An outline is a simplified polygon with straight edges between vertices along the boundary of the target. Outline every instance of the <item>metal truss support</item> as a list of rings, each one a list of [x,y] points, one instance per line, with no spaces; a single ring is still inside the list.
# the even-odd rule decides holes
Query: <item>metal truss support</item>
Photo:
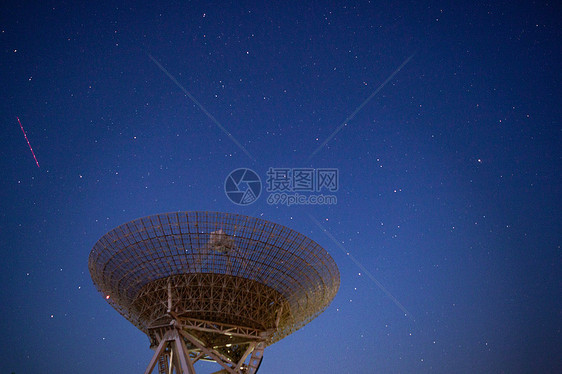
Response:
[[[257,373],[260,366],[263,358],[263,353],[265,348],[265,344],[262,340],[262,342],[259,342],[253,350],[250,359],[248,367],[248,374],[253,374]]]
[[[209,347],[202,341],[179,324],[164,332],[158,333],[159,343],[151,360],[144,374],[151,374],[157,366],[159,374],[195,374],[194,363],[201,359],[211,360],[223,367],[218,373],[237,374],[254,374],[258,371],[266,344],[264,340],[257,340],[249,342],[244,354],[235,362],[217,350],[216,347]],[[249,356],[249,364],[245,364]],[[187,348],[186,341],[190,348]]]
[[[193,365],[189,352],[182,337],[180,335],[177,329],[174,328],[166,332],[162,338],[144,374],[151,374],[158,362],[159,366],[159,374],[169,374],[175,371],[176,374],[196,374]]]

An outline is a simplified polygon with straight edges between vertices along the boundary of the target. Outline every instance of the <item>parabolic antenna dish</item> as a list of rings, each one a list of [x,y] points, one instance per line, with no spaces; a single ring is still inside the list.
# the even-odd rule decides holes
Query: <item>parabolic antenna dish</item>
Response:
[[[148,336],[156,352],[145,373],[151,373],[157,363],[160,372],[195,373],[192,365],[199,360],[215,361],[222,366],[225,373],[254,373],[258,370],[264,348],[297,330],[320,314],[330,303],[338,291],[340,280],[338,268],[328,252],[311,239],[286,227],[264,220],[247,216],[217,212],[193,211],[160,214],[137,219],[115,228],[99,239],[89,255],[89,270],[95,286],[108,302],[120,313]]]

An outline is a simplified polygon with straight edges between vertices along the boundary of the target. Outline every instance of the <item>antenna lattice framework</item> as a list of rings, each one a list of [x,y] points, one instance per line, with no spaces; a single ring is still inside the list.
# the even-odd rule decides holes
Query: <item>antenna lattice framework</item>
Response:
[[[156,352],[146,373],[150,373],[157,364],[159,372],[194,373],[193,364],[199,360],[208,360],[218,362],[226,373],[257,373],[264,348],[297,330],[313,319],[327,307],[338,291],[340,280],[338,268],[328,252],[307,237],[286,227],[264,220],[246,216],[216,212],[174,212],[145,217],[124,224],[107,233],[94,245],[89,258],[89,270],[96,288],[113,307],[148,336]]]

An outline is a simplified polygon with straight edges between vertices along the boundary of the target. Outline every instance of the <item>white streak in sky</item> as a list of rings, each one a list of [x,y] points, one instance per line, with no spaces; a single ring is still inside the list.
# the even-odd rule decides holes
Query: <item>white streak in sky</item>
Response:
[[[366,104],[380,92],[384,86],[392,80],[395,76],[414,56],[417,53],[415,52],[407,58],[376,90],[355,109],[330,135],[327,139],[322,142],[312,153],[307,160],[309,161],[331,140],[335,137],[335,135],[341,131],[356,115]]]
[[[167,69],[156,60],[152,55],[148,54],[148,56],[167,77],[179,88],[183,91],[185,95],[193,101],[207,116],[212,121],[249,157],[253,161],[257,161],[246,148],[225,128],[212,114],[208,112],[198,100],[192,95],[169,73]]]
[[[414,320],[413,316],[381,283],[372,275],[370,271],[363,266],[352,254],[348,252],[344,246],[328,231],[327,231],[317,219],[310,214],[308,214],[310,218],[330,239],[346,256],[350,258],[361,271],[368,276],[387,297],[408,317]]]

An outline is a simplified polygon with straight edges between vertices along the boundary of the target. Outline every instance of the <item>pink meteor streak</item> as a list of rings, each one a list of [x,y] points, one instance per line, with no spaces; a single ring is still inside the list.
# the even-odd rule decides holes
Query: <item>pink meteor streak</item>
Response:
[[[39,167],[40,167],[36,157],[28,139],[25,132],[20,120],[19,117],[16,117],[22,131],[29,147],[30,149],[34,159],[39,169]]]

